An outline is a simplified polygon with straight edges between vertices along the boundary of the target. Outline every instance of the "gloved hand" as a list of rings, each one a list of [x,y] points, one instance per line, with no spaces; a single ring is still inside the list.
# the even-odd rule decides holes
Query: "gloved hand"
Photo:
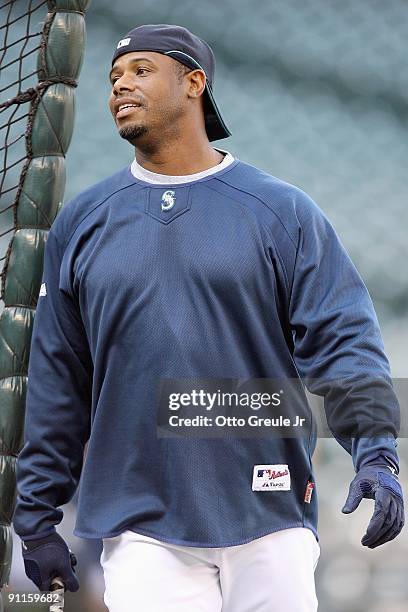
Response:
[[[393,469],[386,464],[367,464],[360,469],[350,484],[349,493],[342,512],[347,514],[353,512],[358,506],[363,498],[375,499],[374,512],[366,532],[361,541],[362,545],[373,548],[393,539],[399,534],[404,524],[404,504],[402,490],[398,478]]]
[[[79,583],[73,569],[77,562],[76,556],[72,553],[63,539],[58,533],[55,533],[40,539],[22,541],[22,552],[26,574],[29,579],[32,580],[41,591],[49,591],[53,578],[59,576],[65,584],[65,590],[76,591],[79,589]]]

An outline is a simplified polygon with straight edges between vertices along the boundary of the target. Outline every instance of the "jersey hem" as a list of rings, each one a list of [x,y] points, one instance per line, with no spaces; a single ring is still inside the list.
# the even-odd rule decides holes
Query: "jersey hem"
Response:
[[[125,531],[130,531],[154,538],[158,540],[172,544],[185,546],[205,548],[222,548],[242,545],[265,536],[272,533],[286,529],[300,527],[310,529],[319,543],[319,536],[315,527],[307,525],[299,521],[268,529],[268,530],[258,533],[243,539],[231,542],[224,542],[210,543],[206,542],[188,541],[176,538],[170,538],[143,528],[132,528],[128,526],[119,531],[102,534],[92,534],[74,529],[73,534],[78,537],[86,539],[107,539],[119,536]]]

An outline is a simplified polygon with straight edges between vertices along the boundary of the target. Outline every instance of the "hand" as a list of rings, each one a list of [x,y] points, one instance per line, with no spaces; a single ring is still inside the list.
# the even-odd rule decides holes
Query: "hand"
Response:
[[[59,575],[65,586],[65,590],[76,591],[79,589],[79,583],[75,574],[74,566],[77,565],[77,560],[74,554],[72,553],[63,539],[57,532],[46,537],[33,540],[22,541],[22,552],[26,574],[29,579],[32,580],[41,591],[49,591],[52,580]]]
[[[382,464],[363,466],[356,475],[350,485],[348,496],[342,511],[347,514],[353,512],[358,506],[363,498],[375,499],[374,512],[366,532],[361,541],[362,545],[373,548],[393,539],[399,534],[404,524],[404,506],[402,490],[397,476],[389,466]]]

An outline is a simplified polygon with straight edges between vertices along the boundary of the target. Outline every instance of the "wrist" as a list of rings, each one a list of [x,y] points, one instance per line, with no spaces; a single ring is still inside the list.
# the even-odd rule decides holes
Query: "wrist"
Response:
[[[364,468],[370,468],[374,467],[381,468],[388,472],[389,471],[398,477],[399,471],[399,466],[398,459],[389,457],[383,453],[381,453],[375,457],[367,459],[360,467],[360,470]]]
[[[21,540],[25,542],[26,542],[39,539],[57,533],[55,526],[53,526],[49,528],[38,533],[31,534],[27,535],[22,535],[18,534]]]
[[[35,539],[26,540],[23,538],[21,538],[23,552],[30,552],[35,549],[41,546],[52,543],[57,544],[61,544],[65,547],[66,545],[62,537],[56,532],[42,537],[41,536]]]

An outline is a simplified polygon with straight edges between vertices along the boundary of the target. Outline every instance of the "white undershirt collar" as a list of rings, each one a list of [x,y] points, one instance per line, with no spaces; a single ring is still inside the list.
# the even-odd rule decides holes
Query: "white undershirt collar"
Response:
[[[142,166],[134,159],[130,167],[132,173],[136,178],[150,183],[161,184],[169,184],[186,183],[197,180],[220,171],[230,165],[235,160],[231,153],[225,150],[213,147],[216,150],[225,154],[223,160],[218,164],[208,169],[197,173],[185,175],[169,175],[157,173],[148,170]]]

